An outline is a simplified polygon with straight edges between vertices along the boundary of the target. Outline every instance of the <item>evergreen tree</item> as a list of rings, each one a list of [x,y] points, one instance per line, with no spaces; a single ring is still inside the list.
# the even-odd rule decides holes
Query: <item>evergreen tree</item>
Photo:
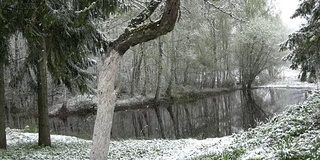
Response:
[[[27,60],[29,64],[37,73],[38,89],[38,103],[39,125],[39,145],[51,146],[48,111],[47,96],[47,70],[51,75],[57,84],[63,83],[71,90],[77,88],[81,93],[93,91],[88,82],[94,79],[94,75],[86,72],[86,69],[95,63],[87,56],[96,53],[97,47],[101,47],[101,45],[106,44],[101,34],[96,29],[92,19],[104,19],[108,17],[110,13],[114,12],[118,5],[118,1],[109,0],[99,1],[88,0],[86,1],[69,1],[69,3],[63,0],[32,0],[28,1],[5,1],[9,4],[5,7],[12,12],[10,20],[12,21],[12,29],[21,31],[26,39],[28,44],[29,54]]]
[[[93,80],[93,75],[84,70],[95,63],[87,56],[95,53],[97,47],[104,42],[101,36],[97,31],[92,21],[93,18],[106,18],[110,12],[115,9],[116,1],[100,1],[96,2],[92,1],[74,1],[71,5],[62,0],[40,1],[33,0],[28,6],[26,17],[21,20],[24,23],[23,32],[28,42],[30,50],[29,60],[38,74],[38,103],[39,125],[39,145],[51,146],[47,98],[47,66],[50,73],[57,83],[63,83],[71,90],[76,87],[83,93],[91,91],[88,81]]]
[[[8,62],[7,63],[8,57],[8,40],[10,36],[14,31],[13,26],[13,22],[10,18],[13,12],[12,7],[11,9],[10,4],[14,1],[7,0],[3,0],[5,1],[0,1],[0,149],[6,149],[7,144],[6,143],[6,135],[5,130],[6,126],[5,111],[5,97],[4,72],[5,66]]]
[[[316,72],[319,72],[320,67],[319,63],[320,53],[320,49],[319,45],[320,39],[320,33],[319,29],[320,25],[320,2],[316,0],[303,0],[298,7],[295,12],[292,18],[301,17],[306,19],[307,21],[299,30],[289,35],[289,37],[287,41],[281,45],[281,50],[290,50],[290,54],[285,58],[289,60],[293,63],[289,66],[293,69],[297,69],[301,66],[302,73],[300,76],[300,81],[305,81],[307,77],[306,76],[309,71],[311,78],[316,78]]]

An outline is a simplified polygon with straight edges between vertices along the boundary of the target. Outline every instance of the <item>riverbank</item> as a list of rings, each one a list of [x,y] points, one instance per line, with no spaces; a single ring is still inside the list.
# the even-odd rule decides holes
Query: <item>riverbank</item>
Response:
[[[268,123],[262,124],[256,128],[243,133],[221,138],[213,138],[201,140],[190,139],[170,140],[134,140],[112,141],[110,148],[110,159],[199,159],[308,159],[320,159],[320,93],[313,93],[305,103],[298,105],[290,106],[287,110],[271,119]],[[74,137],[56,135],[52,135],[53,147],[42,148],[37,146],[37,134],[33,133],[26,133],[20,130],[8,129],[7,134],[9,147],[7,151],[0,151],[0,159],[88,159],[90,150],[91,141],[79,139]]]
[[[233,136],[233,142],[229,147],[218,153],[214,153],[198,157],[195,159],[239,159],[243,160],[252,159],[320,159],[320,96],[318,91],[312,95],[305,103],[298,105],[292,106],[286,111],[276,116],[270,120],[270,122],[261,125],[244,133]]]
[[[240,88],[224,88],[202,89],[196,89],[186,87],[182,89],[181,88],[173,92],[172,96],[167,96],[163,95],[157,100],[155,100],[153,95],[147,95],[145,96],[139,95],[132,97],[128,96],[124,96],[117,98],[116,103],[115,111],[144,108],[147,107],[156,107],[163,104],[184,103],[192,102],[202,98],[229,93],[239,89]],[[67,101],[64,106],[63,103],[57,104],[49,108],[49,116],[66,116],[76,114],[96,112],[97,102],[97,97],[93,95],[79,95],[72,98]]]
[[[226,94],[240,89],[240,86],[232,88],[212,88],[198,89],[194,87],[190,86],[176,86],[172,91],[172,96],[160,95],[160,98],[158,100],[154,100],[154,95],[148,95],[144,96],[140,95],[136,95],[132,97],[128,95],[123,95],[117,98],[116,103],[115,111],[116,111],[145,108],[146,107],[154,107],[158,106],[162,104],[185,103],[191,102],[200,99],[212,96]],[[96,112],[97,97],[93,95],[79,95],[69,99],[66,103],[65,108],[61,107],[64,106],[62,102],[49,107],[49,112],[50,116],[68,116],[76,114],[84,114],[89,113]],[[285,66],[280,75],[278,80],[277,78],[274,82],[270,82],[266,84],[253,87],[253,89],[262,88],[299,88],[304,88],[307,90],[312,90],[318,87],[316,83],[301,82],[298,78],[300,71],[296,70],[292,70]]]

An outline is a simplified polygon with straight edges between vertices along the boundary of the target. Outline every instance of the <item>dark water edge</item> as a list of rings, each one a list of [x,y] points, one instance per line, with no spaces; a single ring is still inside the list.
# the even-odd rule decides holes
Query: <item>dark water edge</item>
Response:
[[[303,102],[306,98],[306,93],[305,89],[301,88],[290,89],[286,88],[259,88],[247,92],[239,90],[214,96],[209,97],[186,103],[166,103],[159,105],[149,105],[135,109],[117,110],[114,115],[112,133],[111,137],[114,139],[144,139],[165,138],[169,139],[190,138],[202,139],[207,138],[220,137],[244,131],[254,127],[260,122],[264,122],[269,119],[285,110],[285,106]],[[60,117],[50,117],[50,126],[53,134],[70,135],[88,139],[91,139],[94,123],[95,111]],[[36,131],[37,121],[34,115],[26,112],[20,113],[10,113],[7,117],[7,125],[11,128],[24,128],[28,125],[30,131]]]

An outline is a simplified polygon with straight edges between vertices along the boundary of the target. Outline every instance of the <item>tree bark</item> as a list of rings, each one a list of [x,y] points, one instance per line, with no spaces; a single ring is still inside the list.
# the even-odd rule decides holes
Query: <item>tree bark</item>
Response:
[[[6,144],[6,134],[5,130],[6,126],[5,111],[5,99],[4,92],[5,94],[4,81],[4,66],[3,61],[2,63],[0,59],[0,149],[6,149],[7,145]]]
[[[107,159],[110,140],[110,136],[114,111],[116,98],[116,93],[114,89],[115,75],[117,75],[119,64],[120,56],[118,52],[114,50],[112,50],[109,57],[100,62],[99,67],[98,88],[97,97],[98,95],[97,114],[94,129],[93,140],[93,144],[90,159],[98,160],[102,160]]]
[[[38,103],[39,129],[39,135],[38,144],[41,146],[51,146],[50,132],[49,121],[48,109],[47,94],[47,58],[46,43],[44,38],[42,41],[42,50],[40,54],[39,52],[38,69]]]
[[[131,29],[133,25],[129,24],[129,26],[123,34],[119,36],[119,38],[109,44],[108,48],[105,49],[107,52],[99,63],[98,92],[97,116],[95,122],[93,137],[93,143],[90,158],[92,160],[106,160],[108,155],[109,146],[113,115],[115,106],[116,96],[114,89],[114,84],[118,69],[119,65],[119,60],[122,55],[131,47],[144,42],[155,39],[171,31],[174,27],[177,20],[180,4],[180,0],[166,0],[164,11],[160,20],[143,25],[137,28]],[[159,5],[152,0],[149,7],[145,7],[147,11],[143,11],[136,19],[138,20],[132,21],[136,24],[142,24],[147,19],[141,18],[141,14],[145,12],[147,17],[152,15],[152,14],[155,9],[152,5]]]

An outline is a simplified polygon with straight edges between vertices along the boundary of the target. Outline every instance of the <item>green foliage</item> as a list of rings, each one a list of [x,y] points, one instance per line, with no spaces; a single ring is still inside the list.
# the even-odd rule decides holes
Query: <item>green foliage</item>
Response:
[[[12,0],[4,0],[0,1],[0,61],[3,63],[8,63],[8,40],[10,35],[15,32],[13,23],[11,22],[15,20],[11,18],[11,17],[14,11],[11,7],[10,5],[15,1]]]
[[[90,148],[89,143],[82,142],[78,142],[66,143],[56,142],[58,143],[53,143],[52,147],[43,147],[39,146],[35,143],[24,143],[20,144],[10,145],[6,151],[4,151],[0,150],[0,159],[14,160],[15,159],[40,159],[38,160],[45,159],[89,159],[89,152]],[[36,154],[38,153],[43,153],[41,154]]]
[[[201,157],[195,158],[193,159],[196,160],[232,160],[230,159],[234,160],[237,159],[246,152],[245,151],[243,148],[231,148],[226,150],[225,150],[220,153],[216,154],[209,155]]]
[[[89,82],[94,80],[95,75],[85,71],[96,63],[88,57],[92,55],[100,53],[100,50],[107,49],[108,43],[102,34],[98,32],[94,22],[107,18],[111,14],[115,13],[117,8],[125,9],[118,0],[105,0],[97,1],[89,0],[73,1],[69,3],[63,0],[46,0],[40,1],[36,0],[22,1],[5,0],[1,1],[0,12],[0,57],[2,61],[7,55],[7,44],[5,42],[11,34],[16,31],[21,31],[27,40],[29,51],[28,61],[35,70],[44,45],[48,56],[48,69],[56,83],[63,83],[71,90],[78,88],[80,92],[88,92],[92,91]]]
[[[48,56],[48,69],[56,83],[63,83],[71,90],[78,88],[79,92],[92,92],[91,87],[88,85],[90,81],[93,81],[95,76],[85,70],[94,65],[96,63],[90,57],[90,55],[100,54],[100,51],[107,49],[108,43],[103,35],[97,31],[96,22],[107,18],[113,13],[125,11],[129,8],[118,0],[78,0],[68,3],[63,0],[45,0],[41,1],[35,0],[24,1],[20,0],[1,0],[0,9],[0,60],[7,60],[8,53],[7,41],[13,32],[21,31],[26,39],[28,44],[28,48],[30,53],[27,59],[30,65],[35,69],[44,45]]]

